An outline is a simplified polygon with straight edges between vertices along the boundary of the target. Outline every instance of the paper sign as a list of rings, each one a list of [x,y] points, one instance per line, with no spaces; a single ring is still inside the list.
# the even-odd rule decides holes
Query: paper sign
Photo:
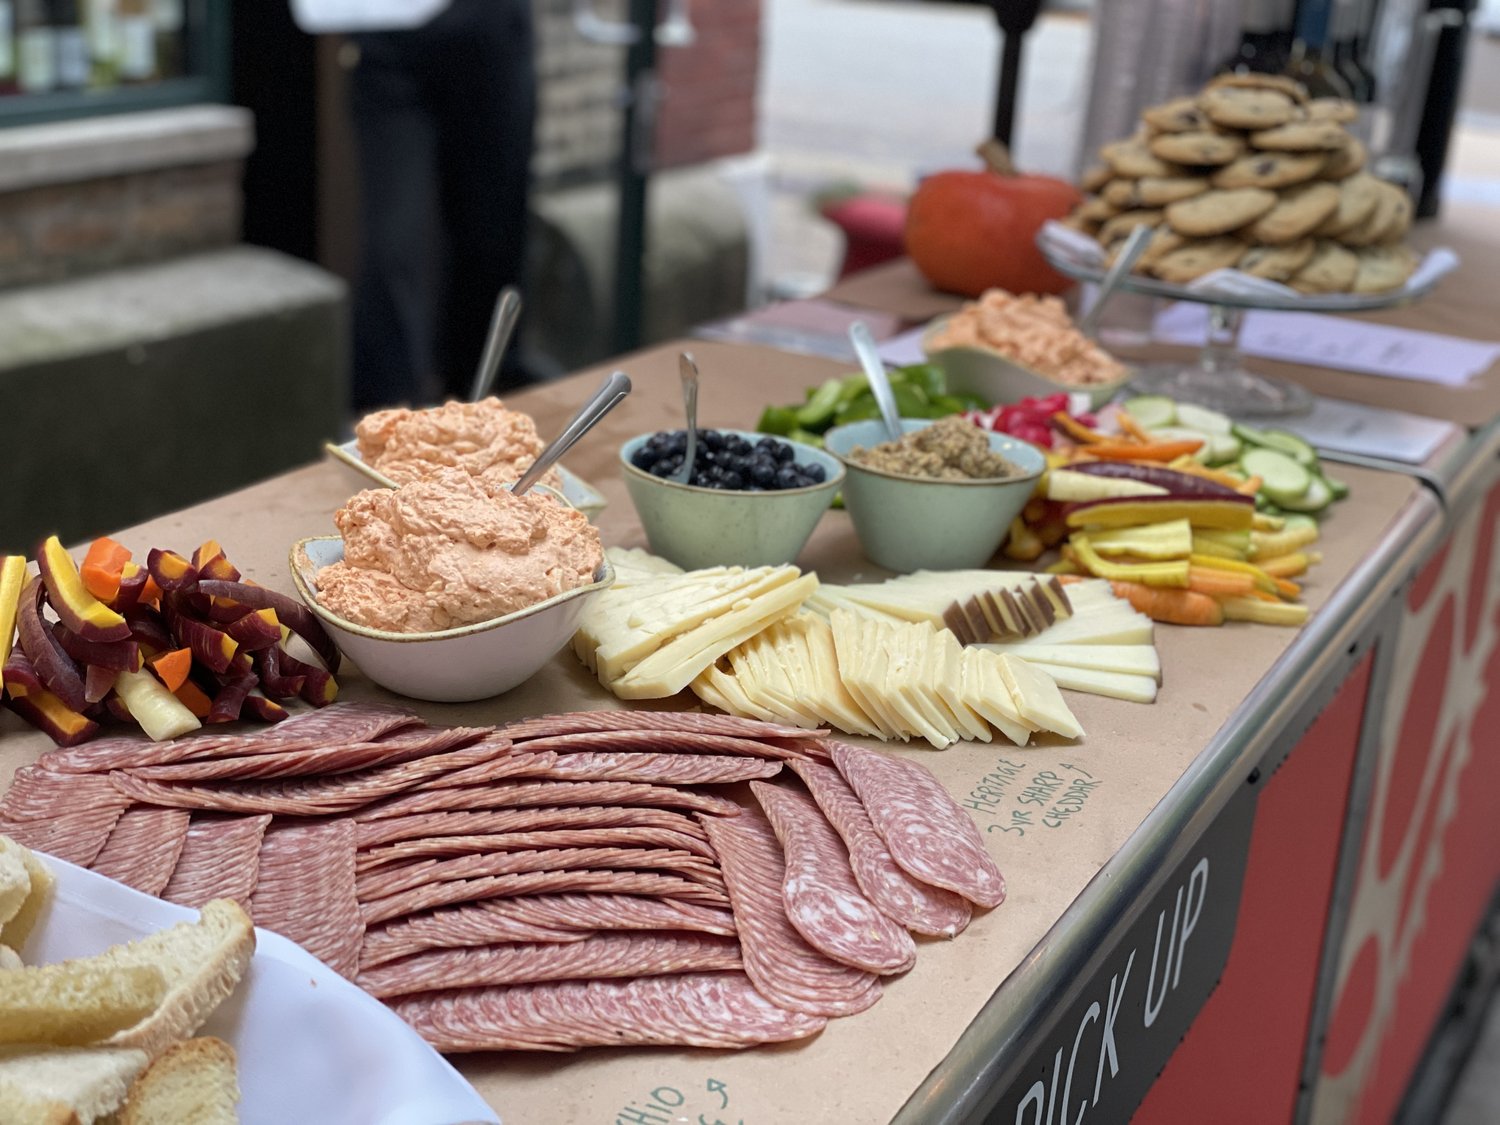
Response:
[[[1244,354],[1284,361],[1459,387],[1500,359],[1500,344],[1483,342],[1312,313],[1252,311],[1245,315],[1238,344]],[[1180,303],[1166,308],[1154,321],[1154,338],[1160,342],[1197,346],[1204,342],[1209,311],[1204,306]]]
[[[1413,464],[1423,464],[1447,440],[1462,433],[1461,428],[1451,423],[1341,400],[1315,397],[1313,409],[1308,415],[1278,420],[1277,425],[1298,435],[1320,450],[1356,454]]]

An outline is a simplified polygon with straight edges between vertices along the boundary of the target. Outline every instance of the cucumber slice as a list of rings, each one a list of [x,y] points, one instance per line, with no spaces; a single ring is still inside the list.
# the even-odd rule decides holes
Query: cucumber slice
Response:
[[[1311,482],[1305,494],[1294,501],[1283,501],[1282,506],[1292,512],[1312,513],[1321,511],[1332,503],[1334,498],[1331,489],[1320,476],[1311,476]]]
[[[1335,502],[1344,499],[1349,495],[1350,487],[1346,482],[1322,472],[1320,467],[1319,474],[1329,488]]]
[[[1315,528],[1318,526],[1317,521],[1313,516],[1302,512],[1288,512],[1284,518],[1283,531],[1306,526]]]
[[[1222,467],[1226,463],[1235,462],[1243,450],[1243,443],[1229,432],[1209,432],[1210,444],[1209,463]]]
[[[1195,461],[1206,463],[1211,459],[1213,452],[1213,435],[1205,432],[1178,426],[1158,426],[1150,431],[1153,438],[1162,441],[1196,441],[1202,444],[1191,455]]]
[[[1231,434],[1233,423],[1229,417],[1216,411],[1188,403],[1182,403],[1177,405],[1177,421],[1180,425],[1210,433],[1226,435]]]
[[[1287,454],[1306,467],[1312,468],[1318,465],[1318,457],[1314,448],[1300,437],[1285,431],[1273,429],[1260,430],[1258,444],[1263,447]]]
[[[1174,424],[1178,417],[1178,408],[1174,400],[1165,396],[1153,395],[1144,395],[1127,399],[1121,405],[1139,424],[1142,428],[1151,429]]]
[[[1264,446],[1266,442],[1262,441],[1262,431],[1254,427],[1236,422],[1231,424],[1231,433],[1250,446]]]
[[[1250,449],[1242,455],[1241,463],[1245,470],[1253,476],[1259,476],[1262,481],[1261,492],[1272,503],[1285,507],[1302,499],[1308,493],[1314,478],[1307,468],[1287,454],[1266,448]]]

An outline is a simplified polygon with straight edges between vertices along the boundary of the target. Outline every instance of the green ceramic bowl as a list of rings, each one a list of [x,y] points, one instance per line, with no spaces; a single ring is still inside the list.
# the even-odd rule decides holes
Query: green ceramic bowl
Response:
[[[759,492],[719,490],[685,485],[658,478],[632,465],[631,456],[652,436],[645,433],[622,445],[620,454],[623,478],[648,538],[651,551],[686,569],[723,565],[763,566],[790,563],[795,559],[846,478],[839,460],[810,446],[790,441],[796,464],[820,464],[827,474],[823,483],[803,488]],[[738,435],[753,443],[766,435],[744,431],[720,429],[721,433]]]
[[[873,469],[848,460],[847,455],[855,446],[870,447],[889,440],[883,423],[876,419],[833,428],[824,435],[825,447],[842,461],[847,471],[842,495],[867,558],[890,570],[905,573],[921,569],[970,569],[984,566],[1005,541],[1012,519],[1024,508],[1046,463],[1041,449],[1000,433],[988,433],[991,449],[1022,470],[1022,475],[994,480],[944,481],[902,476]],[[931,421],[902,419],[903,430],[908,433],[931,425]]]

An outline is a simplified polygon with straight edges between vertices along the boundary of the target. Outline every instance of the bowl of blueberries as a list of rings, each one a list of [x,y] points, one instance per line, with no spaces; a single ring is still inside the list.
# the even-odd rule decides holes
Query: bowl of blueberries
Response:
[[[681,470],[686,450],[686,432],[680,429],[638,436],[621,446],[623,477],[653,552],[688,570],[719,565],[780,565],[794,560],[842,485],[846,472],[838,459],[818,449],[776,437],[743,431],[698,429],[691,484],[668,479]]]

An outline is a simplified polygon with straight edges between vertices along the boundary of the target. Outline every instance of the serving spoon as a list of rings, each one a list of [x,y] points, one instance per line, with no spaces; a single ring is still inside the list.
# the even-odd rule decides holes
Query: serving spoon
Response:
[[[518,321],[521,310],[521,296],[514,286],[504,286],[499,294],[493,312],[483,352],[472,383],[469,400],[476,403],[489,394],[499,370],[505,352]]]
[[[631,379],[622,371],[616,370],[609,375],[594,394],[575,415],[561,434],[545,447],[530,467],[515,484],[511,490],[514,495],[521,495],[528,491],[566,452],[629,394],[632,388]]]
[[[873,338],[865,322],[856,320],[848,329],[849,337],[874,396],[890,440],[899,442],[904,435],[893,392]]]
[[[1090,309],[1079,321],[1077,327],[1083,337],[1090,339],[1095,337],[1104,307],[1122,280],[1130,271],[1145,249],[1154,232],[1154,228],[1140,224],[1132,230],[1120,252],[1100,282],[1099,291]]]
[[[699,370],[691,353],[683,351],[679,355],[679,373],[681,381],[686,419],[686,445],[681,468],[667,479],[680,484],[690,484],[697,446],[696,423],[697,399],[699,383]]]

